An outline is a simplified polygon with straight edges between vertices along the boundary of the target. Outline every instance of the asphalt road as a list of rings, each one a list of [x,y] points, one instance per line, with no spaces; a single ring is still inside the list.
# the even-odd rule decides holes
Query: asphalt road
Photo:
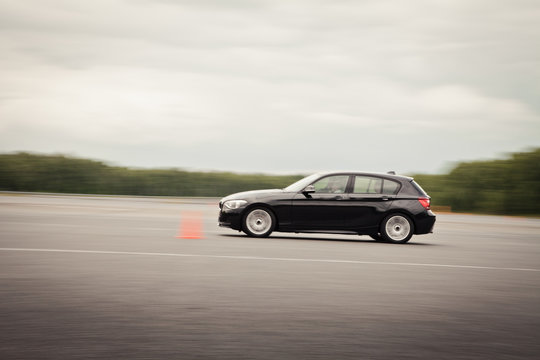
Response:
[[[0,194],[0,359],[434,359],[539,359],[540,355],[540,219],[440,214],[433,235],[416,236],[406,245],[381,244],[359,236],[310,235],[274,233],[269,239],[253,239],[217,226],[217,200],[21,195]],[[198,215],[203,221],[202,239],[176,238],[183,217]]]

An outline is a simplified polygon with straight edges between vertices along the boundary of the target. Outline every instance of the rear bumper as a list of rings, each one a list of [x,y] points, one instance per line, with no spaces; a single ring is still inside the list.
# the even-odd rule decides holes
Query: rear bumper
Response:
[[[420,214],[415,217],[415,234],[425,234],[432,233],[436,219],[435,215],[430,209],[425,212]]]

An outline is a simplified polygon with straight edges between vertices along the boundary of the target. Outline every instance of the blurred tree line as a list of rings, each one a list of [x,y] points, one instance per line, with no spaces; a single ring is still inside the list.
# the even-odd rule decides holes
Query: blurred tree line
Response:
[[[282,188],[304,177],[300,175],[284,176],[274,176],[258,174],[238,174],[223,172],[192,172],[175,169],[135,169],[110,166],[101,162],[85,159],[73,158],[60,155],[39,155],[26,153],[0,154],[0,190],[9,191],[51,192],[89,194],[139,195],[158,196],[196,196],[219,197],[236,192],[265,188]]]
[[[540,215],[540,148],[531,151],[511,154],[507,159],[484,161],[463,162],[456,165],[447,175],[414,175],[415,179],[432,198],[432,204],[450,206],[452,211],[494,214],[523,215]]]
[[[136,169],[110,166],[97,161],[67,157],[60,155],[49,156],[24,153],[0,154],[0,190],[9,191],[53,192],[70,193],[134,195],[169,196],[201,196],[220,197],[231,193],[255,189],[272,188],[282,188],[300,179],[302,175],[276,176],[257,174],[238,174],[223,172],[190,172],[177,169]],[[449,206],[453,211],[497,214],[540,215],[540,148],[531,151],[511,154],[507,159],[487,161],[464,162],[456,165],[448,174],[438,175],[414,175],[415,180],[431,195],[433,206]]]

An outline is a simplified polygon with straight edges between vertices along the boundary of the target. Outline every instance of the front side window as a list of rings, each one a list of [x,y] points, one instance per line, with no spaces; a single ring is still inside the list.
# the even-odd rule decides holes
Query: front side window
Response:
[[[331,176],[325,177],[319,180],[313,184],[316,193],[344,193],[346,189],[349,176],[347,175],[340,175],[336,176]]]

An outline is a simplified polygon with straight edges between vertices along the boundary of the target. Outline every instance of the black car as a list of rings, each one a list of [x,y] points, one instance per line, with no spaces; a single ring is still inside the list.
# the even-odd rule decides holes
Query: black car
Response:
[[[336,172],[332,173],[320,173],[309,176],[283,189],[249,191],[229,195],[220,201],[219,225],[241,231],[252,237],[266,237],[274,231],[287,232],[311,232],[368,235],[376,240],[397,243],[405,243],[415,234],[426,234],[432,232],[436,217],[430,209],[430,198],[422,188],[410,177],[396,175],[392,172],[385,174],[357,172]]]

